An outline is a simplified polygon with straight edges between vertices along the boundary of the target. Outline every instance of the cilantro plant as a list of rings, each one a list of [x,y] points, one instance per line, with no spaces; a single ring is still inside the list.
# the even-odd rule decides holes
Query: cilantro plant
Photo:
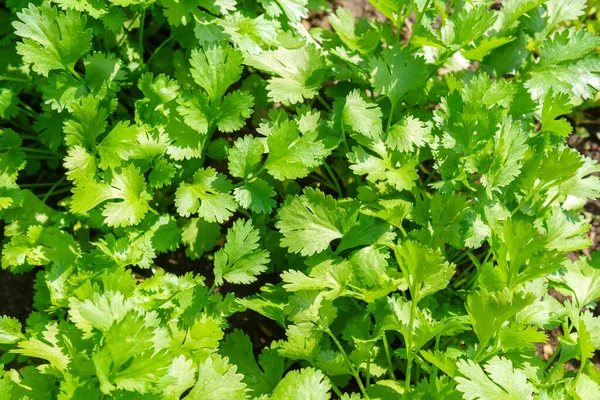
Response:
[[[600,375],[592,360],[600,344],[600,318],[592,312],[600,292],[600,256],[573,253],[591,246],[583,205],[600,196],[600,166],[564,144],[573,129],[567,117],[575,108],[594,100],[600,87],[599,38],[585,22],[594,5],[578,0],[369,0],[386,20],[358,18],[321,0],[6,0],[0,8],[0,210],[3,229],[2,268],[16,274],[36,271],[34,309],[26,321],[0,316],[0,399],[347,399],[598,399]],[[326,11],[331,30],[307,25],[309,11]],[[541,356],[544,345],[552,346],[552,355]]]

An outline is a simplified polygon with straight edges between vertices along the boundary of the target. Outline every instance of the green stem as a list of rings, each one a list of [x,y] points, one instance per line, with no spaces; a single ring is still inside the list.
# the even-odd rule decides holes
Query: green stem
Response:
[[[156,48],[148,59],[146,63],[147,65],[151,63],[151,62],[157,53],[158,54],[162,48],[168,44],[172,39],[173,41],[173,36],[172,34],[168,37]]]
[[[138,11],[136,15],[131,21],[129,25],[124,29],[127,31],[129,31],[132,27],[137,19],[137,18],[142,14]],[[121,47],[122,44],[126,37],[127,36],[125,32],[124,32],[122,37],[121,38],[117,43],[117,47]]]
[[[74,67],[69,67],[69,71],[73,76],[76,79],[81,82],[84,82],[84,80],[81,76],[77,71],[75,71]]]
[[[323,165],[326,171],[330,177],[335,187],[339,197],[341,198],[343,197],[343,193],[339,182],[337,178],[327,163],[326,161]]]
[[[30,81],[30,80],[22,78],[18,78],[14,77],[0,75],[0,81],[9,81],[18,82],[29,83]]]
[[[48,191],[44,196],[42,199],[42,203],[45,203],[59,185],[60,185],[65,181],[66,177],[67,176],[64,176],[54,184]]]
[[[331,107],[324,99],[320,94],[317,94],[316,98],[323,106],[327,111],[331,113],[332,112],[332,108]]]
[[[405,393],[407,393],[410,389],[411,373],[413,360],[412,353],[412,347],[413,345],[412,340],[414,320],[414,317],[416,313],[417,299],[413,298],[411,301],[411,306],[409,322],[408,329],[408,336],[406,341],[407,349],[407,365],[405,383]],[[413,293],[411,290],[411,294]]]
[[[47,182],[43,183],[37,183],[23,184],[19,184],[19,187],[22,188],[29,188],[44,187],[53,186],[58,182]],[[68,184],[68,182],[64,182],[66,183],[60,183],[59,186],[62,184]]]
[[[535,186],[520,204],[511,212],[511,216],[515,216],[513,215],[525,204],[536,194],[538,190],[540,190],[542,186],[543,186],[541,182],[539,184]]]
[[[545,371],[549,368],[552,363],[556,358],[560,352],[561,348],[561,344],[559,343],[557,347],[554,350],[552,354],[547,361],[544,366],[544,371]]]
[[[343,143],[346,150],[346,153],[350,153],[350,149],[348,144],[347,142],[345,130],[344,124],[345,123],[341,122],[341,138]]]
[[[142,9],[140,22],[139,33],[139,37],[138,41],[140,61],[140,68],[143,68],[144,64],[144,59],[143,55],[144,51],[143,40],[144,29],[145,17],[145,9]]]
[[[393,380],[396,380],[393,366],[388,343],[386,335],[384,331],[382,338],[384,346],[385,353],[388,366],[388,373]]]
[[[391,126],[396,104],[394,103],[392,103],[390,110],[386,127],[386,132],[390,133],[389,132]]]
[[[363,396],[366,400],[370,400],[362,381],[361,380],[359,375],[341,344],[329,328],[325,327],[323,323],[321,327],[325,330],[323,331],[328,334],[342,355],[351,373],[355,379]]]

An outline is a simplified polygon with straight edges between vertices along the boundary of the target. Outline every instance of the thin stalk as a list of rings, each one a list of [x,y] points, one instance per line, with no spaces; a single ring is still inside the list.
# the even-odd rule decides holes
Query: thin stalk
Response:
[[[69,67],[69,71],[75,79],[76,79],[81,82],[84,82],[84,80],[81,76],[77,71],[75,71],[74,67]]]
[[[531,191],[519,205],[511,212],[511,216],[515,216],[513,215],[525,204],[536,194],[538,190],[540,190],[542,186],[543,186],[541,182],[539,184],[534,187]]]
[[[540,212],[538,215],[544,215],[546,212],[558,198],[560,195],[560,191],[556,193],[556,194],[544,207]]]
[[[386,126],[386,132],[389,132],[390,128],[391,127],[394,113],[396,104],[394,103],[392,103]]]
[[[561,343],[559,343],[557,347],[554,350],[552,354],[547,361],[544,366],[544,371],[545,371],[549,368],[552,363],[556,358],[560,352],[561,348]]]
[[[341,198],[343,197],[343,193],[339,182],[337,178],[327,163],[326,161],[323,165],[326,171],[330,177],[335,187],[339,197]]]
[[[368,358],[367,361],[366,378],[366,387],[369,387],[370,385],[370,366],[371,358]]]
[[[0,81],[9,81],[18,82],[29,83],[30,81],[30,80],[22,78],[11,77],[9,76],[4,76],[0,75]]]
[[[332,108],[331,107],[323,98],[320,94],[317,94],[316,98],[323,106],[327,111],[331,113],[332,112]]]
[[[341,124],[341,135],[342,141],[346,150],[346,153],[350,153],[350,149],[346,138],[345,128],[343,122]]]
[[[393,380],[396,380],[393,366],[388,343],[386,335],[384,331],[382,338],[384,346],[385,353],[388,366],[388,373]]]
[[[417,303],[415,297],[411,301],[411,308],[409,322],[408,330],[407,347],[407,365],[405,383],[405,393],[408,393],[410,386],[412,365],[413,361],[412,352],[412,347],[413,345],[412,340],[414,320],[414,315],[415,317]]]
[[[72,188],[72,186],[68,186],[68,187],[63,188],[59,190],[56,190],[52,193],[55,195],[61,194],[70,191]],[[45,195],[40,194],[36,196],[39,197],[45,197]]]
[[[64,176],[54,184],[48,191],[44,196],[42,199],[42,203],[45,203],[52,194],[56,189],[56,188],[64,182],[66,178],[66,176]]]
[[[23,184],[19,184],[19,187],[22,188],[27,188],[46,187],[53,186],[58,182],[47,182],[43,183],[37,183]],[[59,185],[58,186],[66,184],[68,184],[68,182],[62,182],[64,183],[59,183]]]
[[[173,41],[173,36],[172,34],[168,37],[156,48],[148,59],[146,63],[146,64],[150,64],[150,63],[157,53],[158,54],[172,39]]]
[[[143,55],[144,51],[143,40],[144,28],[145,18],[145,14],[146,10],[142,9],[140,22],[139,33],[139,37],[138,41],[140,61],[140,68],[143,68],[144,64],[144,59]]]
[[[128,31],[131,29],[137,19],[141,14],[139,10],[136,15],[131,21],[129,25],[127,26],[125,30]],[[122,37],[121,38],[117,43],[117,47],[120,47],[127,36],[125,32],[124,32]]]
[[[324,332],[328,334],[342,355],[351,373],[355,379],[363,396],[366,400],[370,400],[362,381],[359,375],[341,344],[329,328],[325,328],[323,325]]]

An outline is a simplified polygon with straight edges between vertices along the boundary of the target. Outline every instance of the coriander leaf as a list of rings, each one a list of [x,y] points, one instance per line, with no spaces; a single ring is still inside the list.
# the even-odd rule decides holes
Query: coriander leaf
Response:
[[[331,241],[342,237],[342,219],[337,210],[337,204],[336,200],[317,189],[305,188],[302,196],[287,197],[285,204],[280,209],[277,215],[278,220],[275,225],[284,237],[280,240],[281,247],[287,247],[290,252],[308,256],[319,253],[328,248]]]
[[[225,341],[219,346],[219,352],[228,357],[231,362],[237,366],[238,372],[244,376],[243,381],[248,386],[248,390],[251,396],[258,396],[266,394],[270,394],[280,381],[283,375],[284,367],[284,359],[274,350],[267,347],[263,349],[259,357],[259,363],[257,363],[254,356],[252,343],[249,336],[240,330],[236,329],[225,337]]]
[[[485,4],[481,4],[468,9],[465,7],[459,12],[454,23],[454,43],[463,46],[476,39],[481,37],[494,23],[498,17],[497,13],[489,10]]]
[[[77,12],[68,10],[65,14],[50,6],[47,2],[38,7],[32,4],[17,14],[19,21],[14,21],[15,34],[23,38],[23,41],[17,44],[17,52],[22,55],[25,62],[33,65],[33,70],[45,76],[52,70],[61,69],[72,71],[79,58],[90,50],[92,38],[92,29],[85,29],[86,17],[81,15]]]
[[[189,184],[184,182],[181,183],[176,192],[175,204],[180,215],[187,217],[197,212],[199,216],[209,222],[217,221],[221,223],[229,219],[237,207],[236,203],[233,197],[230,193],[233,188],[231,182],[224,175],[219,173],[211,167],[200,169],[194,174],[193,183]]]
[[[526,144],[526,135],[519,123],[508,117],[501,125],[493,139],[485,150],[474,157],[475,162],[478,170],[482,173],[481,182],[486,189],[487,194],[491,199],[493,191],[500,191],[501,188],[511,183],[520,172],[525,155],[528,148]]]
[[[548,217],[544,222],[546,230],[546,247],[551,250],[557,250],[563,252],[570,252],[584,249],[592,245],[591,241],[585,234],[589,231],[590,227],[581,217],[572,215],[557,207],[552,209]]]
[[[100,99],[96,98],[89,94],[73,104],[72,109],[71,118],[64,122],[65,143],[69,146],[81,145],[88,150],[93,150],[96,144],[96,140],[105,130],[107,123],[108,113],[106,109],[100,106]]]
[[[11,344],[15,343],[24,338],[22,331],[21,323],[15,318],[10,317],[6,316],[0,316],[0,344]]]
[[[565,118],[557,119],[558,116],[570,113],[572,109],[569,96],[567,94],[563,93],[554,96],[551,90],[546,95],[543,103],[541,117],[542,115],[542,131],[552,133],[562,138],[569,136],[572,131],[572,126]]]
[[[267,145],[269,150],[269,154],[265,164],[267,171],[276,179],[280,180],[301,178],[308,175],[310,171],[322,163],[328,153],[323,142],[319,140],[317,131],[308,132],[301,134],[299,130],[299,125],[294,121],[284,120],[273,126],[267,140]]]
[[[306,99],[312,99],[317,94],[325,78],[325,61],[319,49],[313,44],[309,44],[296,49],[288,49],[281,47],[275,50],[264,51],[258,56],[246,56],[246,64],[276,76],[269,79],[268,89],[270,98],[275,102],[281,102],[285,104],[294,104],[299,103]]]
[[[327,379],[320,370],[316,370],[312,368],[304,368],[299,371],[289,371],[286,375],[275,388],[271,397],[274,400],[285,400],[289,399],[310,400],[329,400],[331,396],[329,392],[331,387]]]
[[[282,273],[281,278],[284,283],[283,287],[289,292],[303,291],[321,291],[326,299],[333,300],[345,294],[352,279],[353,271],[349,263],[344,261],[327,260],[318,264],[312,268],[308,276],[297,270],[289,270]]]
[[[244,137],[237,139],[233,146],[230,150],[228,156],[228,164],[229,170],[232,176],[241,178],[245,178],[257,168],[261,161],[263,153],[265,149],[264,140],[248,135],[244,136]]]
[[[502,325],[525,307],[533,302],[536,298],[529,293],[523,293],[519,291],[512,291],[508,288],[505,288],[501,291],[491,292],[485,289],[478,290],[470,294],[467,299],[467,311],[471,320],[474,330],[480,342],[480,346],[484,347],[488,344],[490,339],[497,333]]]
[[[376,104],[369,101],[365,101],[361,95],[359,90],[354,90],[347,95],[341,117],[344,124],[349,126],[352,130],[372,139],[378,138],[382,131],[382,114],[380,109]]]
[[[548,28],[552,28],[560,23],[565,21],[576,20],[583,14],[586,7],[586,0],[548,0],[545,4],[547,12]]]
[[[232,283],[241,284],[247,284],[256,281],[256,276],[267,269],[266,264],[270,261],[269,254],[266,250],[258,250],[260,246],[258,242],[260,241],[259,231],[254,228],[251,220],[244,221],[240,219],[235,221],[227,233],[225,246],[215,254],[215,262],[214,267],[215,281],[218,285],[222,285],[224,280]]]
[[[403,152],[409,152],[417,148],[423,147],[429,140],[431,129],[416,117],[409,116],[392,126],[387,133],[385,143],[389,148]]]
[[[0,130],[0,146],[3,150],[0,150],[0,188],[9,187],[15,187],[18,176],[20,171],[26,167],[26,155],[21,148],[22,144],[22,140],[20,137],[13,129],[8,128]]]
[[[186,400],[220,400],[224,399],[237,400],[243,400],[247,398],[246,393],[247,388],[246,384],[242,382],[244,376],[237,373],[237,367],[228,363],[228,358],[223,358],[217,355],[211,355],[198,366],[198,380],[188,395],[183,398]]]
[[[234,92],[227,94],[223,99],[222,103],[219,108],[220,112],[216,118],[218,122],[216,122],[218,129],[222,132],[228,133],[236,131],[242,128],[245,124],[245,120],[251,116],[254,103],[254,98],[249,92],[235,91]]]
[[[470,400],[522,400],[531,399],[533,391],[533,385],[527,381],[527,376],[522,370],[514,368],[512,362],[505,358],[496,356],[486,363],[484,372],[480,366],[470,360],[462,360],[458,361],[458,370],[464,377],[458,376],[454,379],[458,382],[457,389],[463,393],[465,399]]]
[[[194,385],[197,368],[194,365],[194,361],[186,359],[184,355],[181,355],[173,359],[171,365],[169,366],[167,374],[163,376],[161,380],[164,381],[165,389],[163,393],[163,398],[166,400],[179,400],[185,391]]]
[[[135,225],[141,221],[144,216],[150,209],[149,202],[152,196],[147,192],[143,174],[131,163],[127,168],[113,172],[110,184],[97,182],[91,179],[86,179],[73,188],[73,197],[71,203],[71,211],[75,213],[83,213],[108,200],[121,200],[121,201],[107,203],[103,208],[102,214],[105,218],[104,222],[111,226],[126,226]]]
[[[62,334],[56,322],[52,322],[45,326],[41,333],[39,338],[35,337],[30,337],[17,343],[17,348],[13,352],[25,355],[31,357],[40,358],[49,362],[51,367],[59,373],[65,373],[72,359],[63,347]]]
[[[357,175],[367,175],[367,180],[371,182],[386,181],[398,191],[409,190],[415,186],[415,181],[418,177],[416,167],[418,164],[418,159],[411,154],[402,154],[398,152],[393,152],[389,155],[382,142],[378,142],[373,144],[376,150],[377,156],[370,154],[362,146],[355,146],[352,153],[348,153],[348,158],[351,163],[350,169]]]
[[[97,148],[101,160],[99,164],[102,169],[115,168],[121,166],[122,162],[128,160],[134,153],[137,143],[137,136],[139,129],[136,125],[129,125],[129,123],[121,120],[104,138],[98,145]]]
[[[574,63],[542,67],[531,72],[531,77],[525,82],[525,86],[535,100],[542,98],[551,91],[555,93],[564,93],[579,99],[588,99],[593,98],[594,94],[600,89],[600,61],[596,55],[590,55]]]
[[[261,213],[270,214],[277,203],[274,198],[276,194],[272,186],[265,181],[259,178],[253,180],[245,183],[241,186],[234,189],[234,199],[244,208],[249,209],[254,212],[259,214]]]
[[[544,41],[541,50],[539,65],[556,65],[566,61],[575,60],[582,58],[594,50],[600,43],[600,38],[593,34],[583,29],[579,30],[572,28],[562,30],[557,32],[549,38]]]
[[[187,256],[191,259],[194,260],[201,258],[203,254],[212,250],[217,244],[217,240],[221,237],[220,226],[217,222],[208,222],[201,218],[191,218],[187,224],[182,228],[182,243],[187,246],[185,251]]]
[[[446,261],[439,250],[434,250],[413,241],[407,240],[394,249],[396,257],[410,289],[412,300],[418,303],[421,299],[447,287],[455,271],[455,265]]]
[[[597,267],[597,253],[593,254],[592,262],[588,261],[585,256],[581,256],[577,261],[565,261],[565,270],[561,273],[559,277],[551,279],[562,283],[566,286],[568,290],[574,294],[576,303],[580,309],[596,299],[600,296],[600,268]]]
[[[190,72],[195,82],[206,91],[212,101],[220,101],[226,91],[231,85],[239,80],[242,72],[242,53],[232,48],[228,45],[211,45],[204,48],[196,49],[192,50],[190,62],[192,68]]]
[[[400,101],[404,95],[411,91],[419,88],[424,85],[428,77],[427,67],[424,58],[412,55],[406,46],[402,48],[394,47],[387,47],[381,53],[381,57],[375,57],[370,60],[370,65],[371,83],[376,91],[389,97],[390,101],[394,105]]]

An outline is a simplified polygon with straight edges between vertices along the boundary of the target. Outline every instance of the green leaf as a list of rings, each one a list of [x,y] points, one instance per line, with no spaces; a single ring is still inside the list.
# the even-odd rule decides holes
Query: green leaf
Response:
[[[421,299],[447,287],[455,271],[455,265],[446,261],[439,250],[434,250],[413,241],[408,240],[399,245],[394,249],[396,257],[410,289],[412,300],[418,303]]]
[[[265,148],[263,140],[249,135],[244,136],[244,137],[237,139],[233,146],[230,150],[228,156],[228,164],[229,170],[232,176],[242,178],[246,178],[257,168],[261,161]]]
[[[225,246],[215,254],[215,262],[214,267],[215,281],[218,285],[222,285],[224,280],[232,283],[241,284],[247,284],[256,281],[256,276],[263,272],[267,269],[266,265],[270,261],[269,254],[266,250],[259,250],[259,242],[260,238],[258,230],[254,229],[251,219],[246,221],[240,219],[235,221],[227,233]]]
[[[0,316],[0,344],[12,344],[17,342],[23,338],[21,323],[15,318],[10,317],[6,316]]]
[[[565,271],[561,273],[560,277],[555,279],[560,282],[564,283],[570,292],[573,293],[578,307],[581,308],[600,297],[600,268],[597,268],[597,256],[595,252],[591,263],[582,256],[576,262],[568,261],[565,264]]]
[[[196,49],[192,50],[191,55],[190,63],[192,67],[190,71],[195,82],[206,91],[212,101],[220,101],[223,97],[226,91],[231,85],[239,80],[243,69],[242,65],[242,54],[228,45],[211,45],[204,48]]]
[[[193,183],[189,184],[182,182],[176,192],[175,204],[180,215],[188,217],[193,213],[197,212],[199,216],[209,222],[217,221],[221,223],[229,219],[237,208],[236,202],[230,193],[233,188],[232,184],[224,175],[219,173],[214,168],[199,169],[194,175]]]
[[[211,251],[216,246],[217,242],[221,235],[220,229],[220,225],[215,222],[208,222],[201,218],[191,218],[187,224],[182,228],[182,243],[187,246],[185,251],[188,257],[193,260],[201,258],[205,253]]]
[[[242,382],[244,376],[237,373],[237,369],[235,365],[228,364],[228,358],[223,358],[217,355],[211,355],[203,362],[198,366],[198,380],[188,395],[183,398],[186,400],[220,400],[224,399],[239,400],[243,400],[247,398],[246,393],[247,388],[246,384]]]
[[[514,400],[522,400],[531,399],[533,391],[533,385],[528,381],[527,376],[524,371],[514,368],[512,362],[505,358],[496,356],[487,362],[485,366],[485,372],[481,367],[470,360],[462,360],[458,361],[458,370],[464,377],[458,376],[454,379],[458,382],[457,389],[462,392],[465,399],[470,400]]]
[[[321,252],[328,248],[331,242],[342,237],[342,220],[337,211],[337,202],[330,196],[326,195],[318,189],[305,188],[302,196],[289,197],[279,211],[277,216],[278,220],[275,225],[283,236],[280,242],[280,246],[288,248],[288,251],[308,256]]]
[[[392,126],[388,132],[385,142],[386,146],[394,150],[397,150],[401,152],[409,152],[422,147],[429,141],[431,129],[416,117],[408,116]]]
[[[364,100],[359,90],[354,90],[347,95],[341,117],[344,124],[350,127],[352,130],[372,139],[378,138],[382,132],[382,113],[378,106],[374,103]]]
[[[310,368],[304,368],[299,371],[291,371],[282,379],[274,390],[271,398],[275,400],[300,399],[313,400],[329,400],[331,396],[329,392],[331,387],[326,378],[321,371]]]
[[[105,218],[104,222],[110,226],[128,226],[138,224],[150,209],[149,202],[152,198],[146,189],[144,177],[134,165],[130,164],[127,168],[114,171],[110,180],[110,184],[88,180],[83,181],[73,188],[73,197],[71,203],[71,211],[75,213],[83,213],[108,200],[122,200],[117,202],[110,202],[104,205],[102,214]]]
[[[237,366],[238,372],[244,376],[243,381],[248,387],[248,391],[251,396],[257,396],[270,394],[280,381],[283,375],[284,369],[284,360],[274,349],[264,348],[259,357],[258,364],[254,356],[252,343],[248,335],[244,334],[241,330],[235,329],[232,333],[228,334],[219,349],[220,353],[228,357],[231,362]]]
[[[469,295],[467,299],[467,311],[471,320],[474,330],[480,342],[480,346],[484,347],[488,344],[490,339],[497,333],[502,325],[508,320],[514,316],[526,306],[532,303],[536,299],[529,293],[523,293],[505,288],[501,291],[492,292],[482,289],[474,292]]]
[[[275,199],[276,193],[271,185],[259,178],[255,178],[255,179],[242,185],[234,189],[234,198],[242,207],[250,210],[258,214],[262,213],[266,214],[270,214],[277,204]]]
[[[14,21],[15,34],[23,38],[23,41],[17,44],[17,52],[22,55],[25,62],[33,65],[34,71],[47,77],[51,70],[61,69],[72,71],[79,58],[90,50],[92,42],[92,29],[86,29],[86,17],[74,11],[69,10],[65,13],[59,11],[44,2],[39,8],[32,4],[17,14],[19,21]]]
[[[312,131],[301,134],[299,130],[299,125],[295,121],[285,120],[273,126],[267,140],[267,145],[269,150],[269,154],[265,164],[267,171],[276,179],[280,180],[301,178],[307,176],[312,170],[322,163],[328,153],[323,142],[319,140],[317,131]]]
[[[265,51],[256,56],[247,56],[245,60],[246,64],[273,75],[268,84],[269,96],[274,102],[281,102],[285,104],[294,104],[299,103],[306,99],[312,99],[318,92],[325,78],[325,61],[319,49],[313,44],[309,44],[296,49],[288,49],[281,47],[275,50]]]
[[[424,58],[413,56],[407,48],[389,47],[383,50],[380,57],[372,58],[369,63],[371,79],[371,83],[376,91],[387,96],[394,106],[405,95],[410,91],[418,89],[424,85],[428,77],[428,73]]]
[[[600,61],[596,55],[591,55],[571,64],[564,64],[545,67],[531,71],[531,78],[525,82],[525,86],[535,100],[542,98],[551,91],[555,93],[564,93],[579,99],[588,99],[593,98],[595,94],[600,88]]]
[[[542,46],[539,65],[556,65],[566,61],[577,60],[591,53],[600,43],[600,38],[595,35],[584,30],[575,30],[575,28],[561,30],[557,32],[545,41]]]

